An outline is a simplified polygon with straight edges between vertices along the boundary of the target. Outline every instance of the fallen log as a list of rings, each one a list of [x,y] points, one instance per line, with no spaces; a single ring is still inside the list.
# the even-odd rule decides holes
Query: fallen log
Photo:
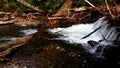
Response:
[[[12,24],[15,20],[10,20],[8,21],[0,21],[0,25]]]
[[[57,17],[60,16],[64,17],[62,16],[68,16],[68,10],[72,7],[73,1],[74,0],[66,0],[64,3],[56,13],[51,16]],[[47,22],[46,25],[48,27],[53,27],[51,28],[55,27],[58,27],[60,22],[62,21],[58,20],[49,20],[48,24]]]
[[[65,2],[56,13],[51,16],[67,16],[68,14],[68,10],[72,7],[73,1],[74,0],[66,0]]]
[[[81,20],[85,18],[91,14],[88,14],[80,18],[75,18],[74,16],[70,17],[47,17],[48,20],[57,20],[66,19],[71,20],[69,19],[75,20],[76,19]]]
[[[29,36],[25,36],[21,38],[15,40],[9,41],[10,42],[0,44],[0,52],[1,50],[0,54],[0,58],[4,58],[5,56],[10,54],[13,50],[21,46],[22,46],[28,42],[33,36],[34,35],[27,35]]]
[[[90,14],[86,14],[85,16],[78,18],[79,17],[75,17],[75,15],[73,15],[70,17],[47,17],[48,20],[67,20],[69,22],[75,22],[80,21],[90,16]]]

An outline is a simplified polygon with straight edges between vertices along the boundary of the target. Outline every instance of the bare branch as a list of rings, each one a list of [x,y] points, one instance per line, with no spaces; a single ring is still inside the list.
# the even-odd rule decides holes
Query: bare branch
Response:
[[[114,20],[115,18],[115,16],[111,13],[107,0],[105,0],[106,5],[107,9],[109,12],[109,13]]]
[[[96,9],[96,8],[92,3],[87,0],[84,0],[84,1],[94,8]]]
[[[65,19],[62,17],[48,17],[49,20],[52,20],[55,19],[53,20],[58,19]]]
[[[96,8],[92,3],[87,0],[84,0],[84,1],[94,8],[96,10],[100,12],[101,14],[102,12],[98,9],[100,8]]]
[[[12,24],[15,20],[10,20],[8,21],[0,21],[0,25]]]
[[[88,37],[92,34],[94,33],[101,28],[101,26],[97,28],[93,31],[87,35],[80,39],[84,39]]]
[[[68,10],[70,11],[71,10],[77,12],[83,11],[87,10],[88,7],[83,6],[78,8],[72,8]]]
[[[40,9],[39,8],[32,5],[28,3],[23,0],[15,0],[18,2],[24,5],[25,6],[30,8],[34,10],[39,12],[44,13],[44,11]]]

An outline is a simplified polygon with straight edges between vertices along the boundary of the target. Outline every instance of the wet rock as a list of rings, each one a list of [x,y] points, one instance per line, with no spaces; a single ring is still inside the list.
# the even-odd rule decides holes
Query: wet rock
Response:
[[[98,54],[102,53],[103,49],[103,46],[98,46],[98,47],[95,53],[100,53]]]
[[[118,32],[120,32],[120,27],[116,27],[115,30]]]
[[[103,54],[106,58],[106,60],[110,63],[120,65],[118,63],[120,60],[120,47],[108,46],[107,45],[104,49],[104,53]]]
[[[120,46],[120,32],[117,36],[115,42],[114,40],[114,44],[118,46],[119,48]]]
[[[20,68],[51,68],[51,67],[54,68],[74,68],[72,67],[77,68],[93,68],[104,67],[105,65],[108,66],[110,62],[107,61],[108,64],[107,65],[105,60],[96,60],[96,59],[92,57],[93,56],[84,50],[84,48],[79,44],[80,45],[75,44],[71,44],[64,42],[66,41],[56,40],[51,39],[59,36],[58,35],[54,35],[44,30],[40,30],[42,31],[37,32],[32,39],[30,39],[28,43],[23,46],[18,48],[15,50],[9,55],[6,57],[10,60],[8,62],[3,64],[1,63],[0,62],[0,66],[8,68],[10,67],[13,68],[15,67]],[[89,41],[88,43],[95,46],[95,44],[99,44],[97,42],[93,41]],[[106,52],[105,56],[108,57],[112,55],[113,54],[109,54],[109,52]],[[109,47],[108,50],[105,51],[109,51]],[[112,61],[111,59],[107,59]],[[9,63],[11,64],[8,64]]]
[[[10,58],[10,63],[11,63],[13,64],[8,66],[16,65],[19,66],[18,68],[26,66],[26,67],[31,68],[52,68],[50,67],[57,68],[69,68],[73,67],[75,68],[86,67],[89,60],[90,61],[91,61],[90,56],[87,52],[85,52],[83,48],[69,44],[63,41],[57,40],[53,40],[51,39],[58,36],[54,35],[53,35],[43,30],[44,31],[41,31],[35,34],[33,38],[26,44],[22,47],[20,47],[16,50],[11,53],[11,54],[6,57],[9,58]],[[81,56],[78,56],[79,55]]]
[[[91,40],[90,39],[87,43],[91,45],[93,47],[97,45],[98,44],[100,44],[98,42]]]

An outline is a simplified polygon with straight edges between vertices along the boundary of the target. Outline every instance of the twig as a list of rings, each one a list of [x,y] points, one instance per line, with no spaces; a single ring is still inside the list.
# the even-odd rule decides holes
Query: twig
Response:
[[[81,38],[82,39],[84,39],[88,37],[92,34],[94,33],[101,28],[101,26],[97,28],[93,31],[87,35]]]
[[[107,40],[103,34],[102,35],[103,39],[98,41],[100,42],[104,41],[109,42],[114,42],[116,40]]]
[[[84,0],[84,1],[94,8],[97,9],[92,3],[87,0]]]
[[[64,19],[66,17],[48,17],[48,20],[52,20],[55,19],[53,20],[58,19]]]
[[[67,9],[70,11],[72,10],[73,11],[78,12],[82,11],[87,10],[87,7],[83,6],[82,7],[76,8]]]
[[[77,19],[80,20],[84,19],[89,16],[90,16],[90,13],[80,18]]]
[[[114,20],[115,18],[115,16],[111,13],[107,0],[105,0],[106,6],[109,13]]]
[[[108,10],[110,14],[112,14],[109,7],[107,0],[105,0],[106,5],[107,9]]]
[[[40,9],[39,8],[32,5],[23,0],[15,0],[18,2],[22,4],[27,7],[39,12],[44,13],[44,11]]]
[[[83,0],[87,3],[100,13],[102,14],[102,12],[98,9],[100,8],[96,8],[92,3],[87,0]]]

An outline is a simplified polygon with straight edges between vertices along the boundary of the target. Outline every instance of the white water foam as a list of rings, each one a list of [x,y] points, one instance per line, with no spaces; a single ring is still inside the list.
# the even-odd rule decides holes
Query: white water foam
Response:
[[[27,29],[19,31],[21,32],[25,35],[28,35],[36,33],[36,32],[39,30],[35,28],[33,29]]]
[[[19,31],[23,34],[25,34],[22,36],[33,34],[37,32],[39,30],[36,28],[32,29],[27,29]],[[8,36],[6,37],[0,37],[0,42],[7,41],[15,40],[21,37],[16,37]]]
[[[80,24],[74,25],[70,27],[66,28],[58,28],[48,29],[48,31],[54,34],[59,34],[61,35],[57,38],[53,38],[56,40],[63,40],[67,41],[72,44],[83,44],[81,45],[91,53],[95,53],[97,49],[99,46],[103,46],[112,45],[113,43],[114,42],[105,41],[103,40],[104,38],[108,40],[115,40],[117,35],[115,28],[116,27],[109,27],[108,29],[109,24],[106,23],[109,21],[105,21],[105,17],[103,17],[99,19],[95,22],[91,24]],[[91,47],[88,43],[89,40],[92,40],[100,43],[96,45],[97,46]],[[82,38],[89,34],[96,29],[100,27],[101,25],[101,28],[99,29],[88,37],[87,37],[83,39],[80,38]],[[104,41],[98,42],[101,40],[102,40]]]
[[[80,39],[87,35],[93,31],[94,31],[94,29],[99,27],[98,24],[96,26],[96,23],[100,23],[99,24],[99,26],[105,17],[104,17],[100,19],[94,23],[90,24],[82,24],[74,25],[70,27],[66,28],[60,28],[48,29],[49,32],[62,35],[63,36],[58,37],[60,38],[55,38],[57,39],[69,41],[71,43],[75,43],[79,44],[83,43],[87,44],[87,41],[91,40],[98,41],[102,39],[101,36],[102,35],[97,33],[97,32],[84,39]]]
[[[6,41],[15,40],[19,38],[20,37],[13,37],[7,36],[9,37],[0,37],[0,41]]]

